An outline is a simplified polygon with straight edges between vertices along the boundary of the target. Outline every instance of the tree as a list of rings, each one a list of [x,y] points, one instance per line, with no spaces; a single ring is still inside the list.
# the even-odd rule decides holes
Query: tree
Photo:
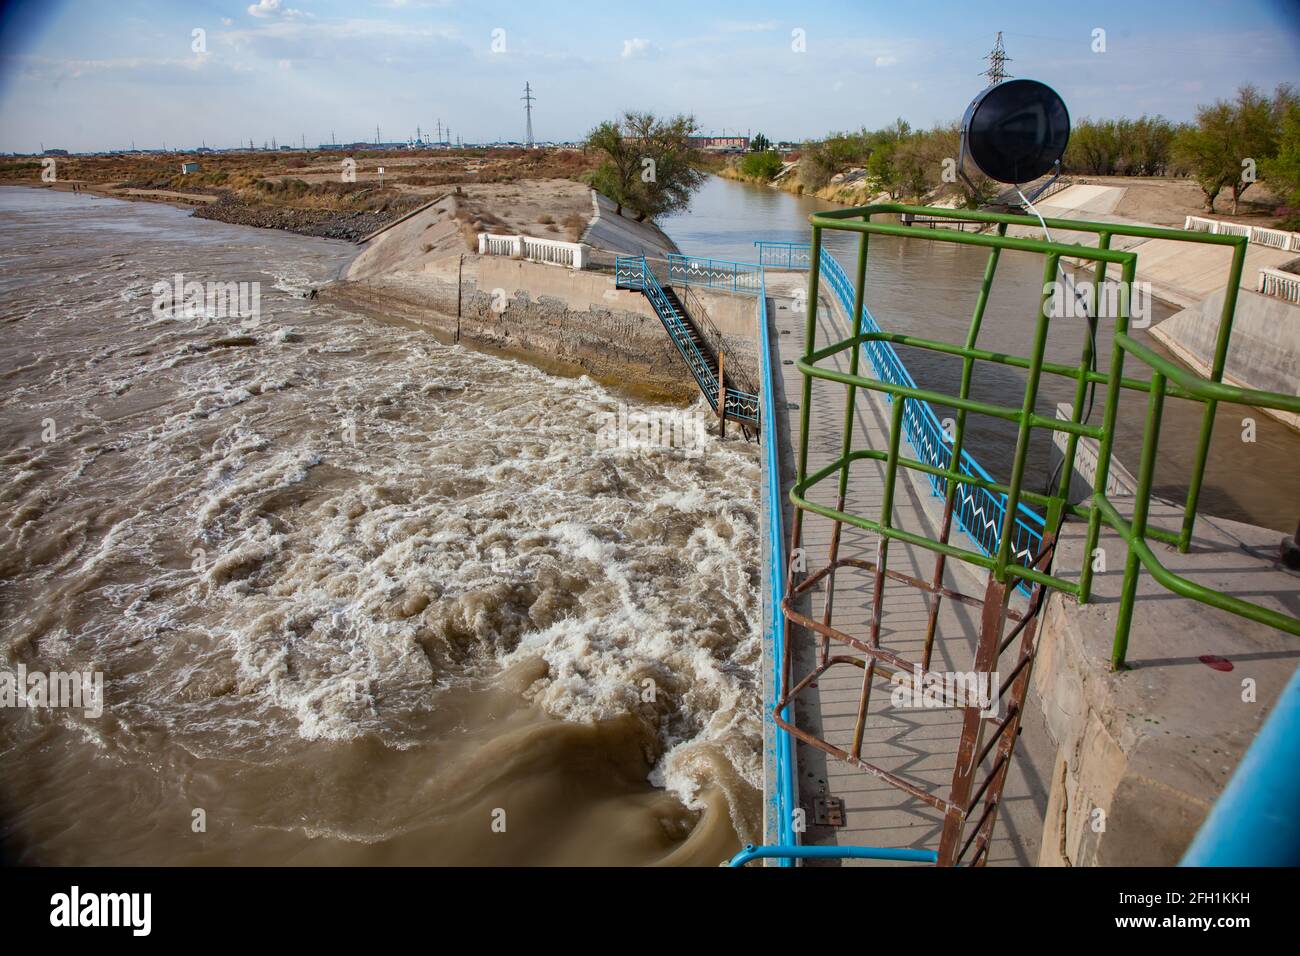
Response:
[[[694,116],[683,115],[661,120],[652,113],[628,112],[619,120],[602,123],[588,134],[587,146],[605,153],[605,159],[589,179],[593,187],[616,202],[619,216],[625,206],[636,212],[638,222],[688,207],[691,195],[704,182],[705,174],[699,167],[700,158],[690,141],[696,130]]]
[[[621,123],[616,121],[607,121],[601,123],[588,134],[586,144],[587,148],[603,152],[606,158],[592,175],[590,183],[596,190],[612,199],[617,205],[616,214],[621,216],[623,207],[632,189],[632,185],[637,173],[637,152],[633,144],[624,133]]]
[[[927,134],[920,134],[898,144],[893,151],[890,161],[894,177],[894,190],[900,198],[919,199],[930,189],[931,158]]]
[[[1190,168],[1206,199],[1206,211],[1213,212],[1215,199],[1226,188],[1233,197],[1233,214],[1237,213],[1240,197],[1255,180],[1257,163],[1275,155],[1277,146],[1277,118],[1272,102],[1251,86],[1239,88],[1235,101],[1220,101],[1198,109],[1195,124],[1181,131],[1174,143],[1174,154]]]
[[[765,152],[771,148],[771,142],[761,131],[752,138],[750,146],[751,151],[758,152]]]
[[[1286,206],[1295,207],[1300,206],[1300,104],[1294,96],[1277,96],[1279,134],[1276,155],[1260,162],[1260,169],[1262,176]]]
[[[897,142],[888,142],[880,145],[875,148],[868,159],[866,167],[868,174],[877,181],[881,188],[887,190],[892,198],[898,198],[898,189],[901,184],[899,174],[894,163],[894,157],[898,147]]]

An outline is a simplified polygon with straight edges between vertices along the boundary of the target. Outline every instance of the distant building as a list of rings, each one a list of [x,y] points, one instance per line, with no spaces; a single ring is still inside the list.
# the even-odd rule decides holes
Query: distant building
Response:
[[[751,139],[747,136],[692,136],[688,139],[693,148],[710,151],[748,151]]]
[[[193,174],[199,172],[200,166],[199,162],[185,162],[181,164],[181,171],[183,175]]]

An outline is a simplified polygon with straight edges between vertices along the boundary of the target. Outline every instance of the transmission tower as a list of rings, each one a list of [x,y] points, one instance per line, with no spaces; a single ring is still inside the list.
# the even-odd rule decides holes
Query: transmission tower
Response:
[[[993,49],[984,58],[989,61],[989,68],[982,75],[988,79],[990,86],[1012,77],[1005,71],[1005,65],[1011,58],[1007,57],[1004,49],[1001,31],[998,31]]]
[[[534,144],[534,139],[531,112],[534,99],[531,93],[530,85],[526,81],[525,94],[521,99],[525,102],[526,118],[526,143],[527,147],[532,148]]]

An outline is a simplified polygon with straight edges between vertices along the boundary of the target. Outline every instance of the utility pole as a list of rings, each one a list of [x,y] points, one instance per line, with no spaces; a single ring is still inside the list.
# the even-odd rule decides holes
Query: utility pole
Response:
[[[441,145],[443,144],[443,129],[440,118],[437,121],[437,137],[436,141]]]
[[[989,68],[982,75],[988,79],[990,85],[994,85],[1012,77],[1006,72],[1005,65],[1011,58],[1007,57],[1004,49],[1001,30],[996,35],[995,46],[984,58],[989,61]]]
[[[378,124],[376,126],[376,138],[375,142],[377,147],[380,143],[380,128]]]
[[[525,90],[525,94],[521,99],[525,102],[526,118],[526,146],[531,149],[534,144],[533,128],[531,115],[532,105],[534,98],[531,93],[530,83],[526,82]]]

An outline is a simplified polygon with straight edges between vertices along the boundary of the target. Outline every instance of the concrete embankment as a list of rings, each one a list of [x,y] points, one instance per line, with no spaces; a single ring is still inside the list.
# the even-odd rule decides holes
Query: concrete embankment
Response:
[[[508,354],[561,374],[587,374],[604,383],[629,389],[654,399],[689,402],[699,394],[694,382],[648,301],[641,293],[615,288],[612,271],[589,271],[467,252],[457,217],[458,198],[452,193],[375,237],[351,264],[340,281],[320,290],[321,297],[343,302],[387,320],[418,325],[443,339]],[[645,254],[657,258],[677,250],[655,226],[617,216],[606,198],[593,197],[593,217],[583,239],[598,242],[596,261],[619,254]],[[752,373],[756,351],[752,300],[704,290],[698,295],[727,347]]]
[[[1227,284],[1232,253],[1229,247],[1163,239],[1143,239],[1117,236],[1112,239],[1111,248],[1138,253],[1137,281],[1149,283],[1154,296],[1181,308],[1194,306]],[[1085,220],[1134,226],[1151,224],[1118,214],[1126,191],[1124,187],[1089,184],[1074,184],[1039,203],[1037,209],[1046,218]],[[1243,288],[1254,289],[1260,267],[1275,268],[1296,258],[1295,254],[1252,243],[1247,251],[1241,282]],[[1099,237],[1094,233],[1054,229],[1051,237],[1059,242],[1096,246]],[[1014,226],[1008,230],[1009,235],[1042,237],[1042,228]]]
[[[1300,307],[1276,298],[1242,290],[1238,297],[1224,377],[1228,384],[1300,396]],[[1198,304],[1183,310],[1151,329],[1151,334],[1200,375],[1208,376],[1212,366],[1226,289],[1221,289]],[[1291,427],[1300,430],[1300,414],[1263,409]]]

